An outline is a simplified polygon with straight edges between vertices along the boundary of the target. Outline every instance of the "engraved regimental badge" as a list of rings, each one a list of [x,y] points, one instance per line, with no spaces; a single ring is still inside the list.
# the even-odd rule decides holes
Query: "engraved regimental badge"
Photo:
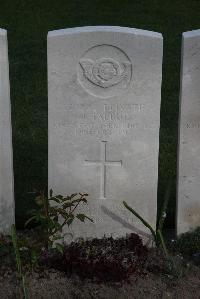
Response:
[[[79,81],[83,88],[90,94],[97,97],[103,98],[107,98],[119,95],[126,90],[130,82],[132,74],[132,65],[130,60],[126,54],[120,49],[114,46],[108,45],[99,45],[89,49],[89,50],[84,53],[79,62],[78,71],[78,75]]]

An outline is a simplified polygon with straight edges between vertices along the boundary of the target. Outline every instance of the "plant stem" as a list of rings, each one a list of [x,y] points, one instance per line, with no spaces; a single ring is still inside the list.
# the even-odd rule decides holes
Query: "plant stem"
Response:
[[[160,243],[164,252],[166,256],[168,256],[168,252],[166,247],[164,239],[161,231],[158,229],[157,232],[158,237],[159,235]]]
[[[157,229],[161,231],[162,231],[164,222],[165,221],[165,217],[163,216],[166,212],[170,197],[171,187],[172,182],[170,181],[168,184],[167,189],[165,193],[163,205],[162,207],[160,216]]]
[[[123,202],[124,206],[139,219],[151,232],[153,236],[155,242],[157,245],[157,238],[155,230],[152,228],[150,224],[146,221],[133,209],[124,201]]]
[[[16,229],[14,223],[11,228],[11,236],[13,244],[14,251],[15,253],[15,257],[17,269],[21,282],[22,290],[23,288],[24,299],[28,299],[28,297],[26,283],[25,275],[22,272],[22,266],[20,254],[19,249],[17,238]]]
[[[28,294],[27,289],[25,276],[23,274],[22,277],[22,284],[24,296],[24,299],[28,299]]]

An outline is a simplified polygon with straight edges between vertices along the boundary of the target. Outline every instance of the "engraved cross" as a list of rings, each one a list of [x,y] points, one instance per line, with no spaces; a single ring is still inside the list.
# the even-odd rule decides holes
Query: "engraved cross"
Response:
[[[95,165],[100,165],[101,167],[100,187],[100,199],[106,199],[106,176],[107,178],[106,170],[107,166],[122,166],[122,161],[111,161],[107,160],[106,153],[106,149],[107,141],[101,141],[101,160],[92,161],[90,160],[85,160],[87,166],[92,164]]]

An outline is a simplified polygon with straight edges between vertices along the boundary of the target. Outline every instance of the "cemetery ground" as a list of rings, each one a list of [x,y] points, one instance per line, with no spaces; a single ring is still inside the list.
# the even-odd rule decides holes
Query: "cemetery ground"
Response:
[[[147,298],[194,298],[199,298],[200,286],[200,227],[194,231],[183,234],[177,239],[172,239],[171,235],[166,236],[159,241],[154,237],[148,247],[143,243],[141,238],[136,234],[132,233],[122,238],[113,239],[112,237],[82,239],[80,238],[74,242],[64,243],[62,236],[64,225],[70,227],[76,219],[81,221],[83,226],[85,221],[94,221],[85,214],[76,213],[77,205],[87,204],[87,194],[75,194],[66,197],[53,195],[52,191],[49,199],[42,193],[38,194],[35,200],[39,208],[31,211],[27,225],[36,220],[34,228],[17,232],[13,224],[10,236],[0,236],[0,298],[7,298],[106,298]],[[165,217],[161,217],[158,226],[161,232]],[[54,202],[53,206],[48,205],[52,201]],[[168,200],[166,196],[164,208]],[[147,227],[149,225],[143,221]]]
[[[195,299],[199,298],[200,290],[200,257],[197,253],[200,243],[200,229],[198,228],[195,232],[184,235],[176,241],[172,242],[169,239],[168,244],[170,254],[167,258],[160,249],[153,248],[149,249],[143,245],[141,239],[135,234],[131,234],[125,238],[115,240],[111,238],[96,239],[96,238],[86,241],[80,240],[64,247],[62,253],[54,249],[45,250],[44,239],[40,231],[36,229],[18,232],[18,243],[20,251],[21,261],[21,270],[25,278],[27,298],[78,298],[82,299],[91,298],[119,298],[123,299],[128,298],[180,298]],[[15,260],[15,251],[10,237],[6,237],[0,236],[0,298],[23,298],[22,283],[20,283],[20,272],[16,271]],[[37,255],[33,253],[33,248],[38,249]]]

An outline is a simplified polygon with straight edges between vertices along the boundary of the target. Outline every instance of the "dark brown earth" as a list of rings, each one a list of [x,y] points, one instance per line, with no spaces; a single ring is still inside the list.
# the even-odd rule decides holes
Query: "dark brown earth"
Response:
[[[28,268],[24,267],[24,271],[26,275],[28,298],[38,299],[43,298],[47,299],[72,298],[82,299],[93,298],[123,299],[130,298],[144,299],[158,298],[165,299],[170,298],[193,299],[200,299],[200,267],[196,266],[190,261],[185,259],[181,256],[171,256],[167,258],[163,255],[161,251],[156,249],[149,249],[143,245],[140,238],[136,234],[132,234],[126,238],[115,240],[111,238],[95,239],[83,242],[73,243],[65,247],[63,254],[56,252],[49,252],[44,250],[40,257],[38,264],[32,271]],[[8,256],[4,253],[0,257],[0,298],[23,298],[23,295],[18,276],[16,272],[12,254]]]
[[[132,299],[136,298],[138,299],[143,298],[148,299],[155,298],[170,299],[174,298],[196,299],[200,298],[200,271],[196,267],[189,271],[182,278],[176,279],[170,276],[152,273],[148,273],[142,277],[131,276],[130,283],[119,284],[121,283],[99,283],[101,284],[94,283],[89,280],[82,281],[77,277],[67,278],[65,274],[54,270],[49,270],[42,273],[32,273],[27,276],[27,283],[29,298],[38,299],[59,298],[90,299],[94,298],[123,299],[128,298]],[[15,298],[23,298],[15,272],[11,273],[6,273],[4,277],[0,276],[0,298],[4,299]]]

